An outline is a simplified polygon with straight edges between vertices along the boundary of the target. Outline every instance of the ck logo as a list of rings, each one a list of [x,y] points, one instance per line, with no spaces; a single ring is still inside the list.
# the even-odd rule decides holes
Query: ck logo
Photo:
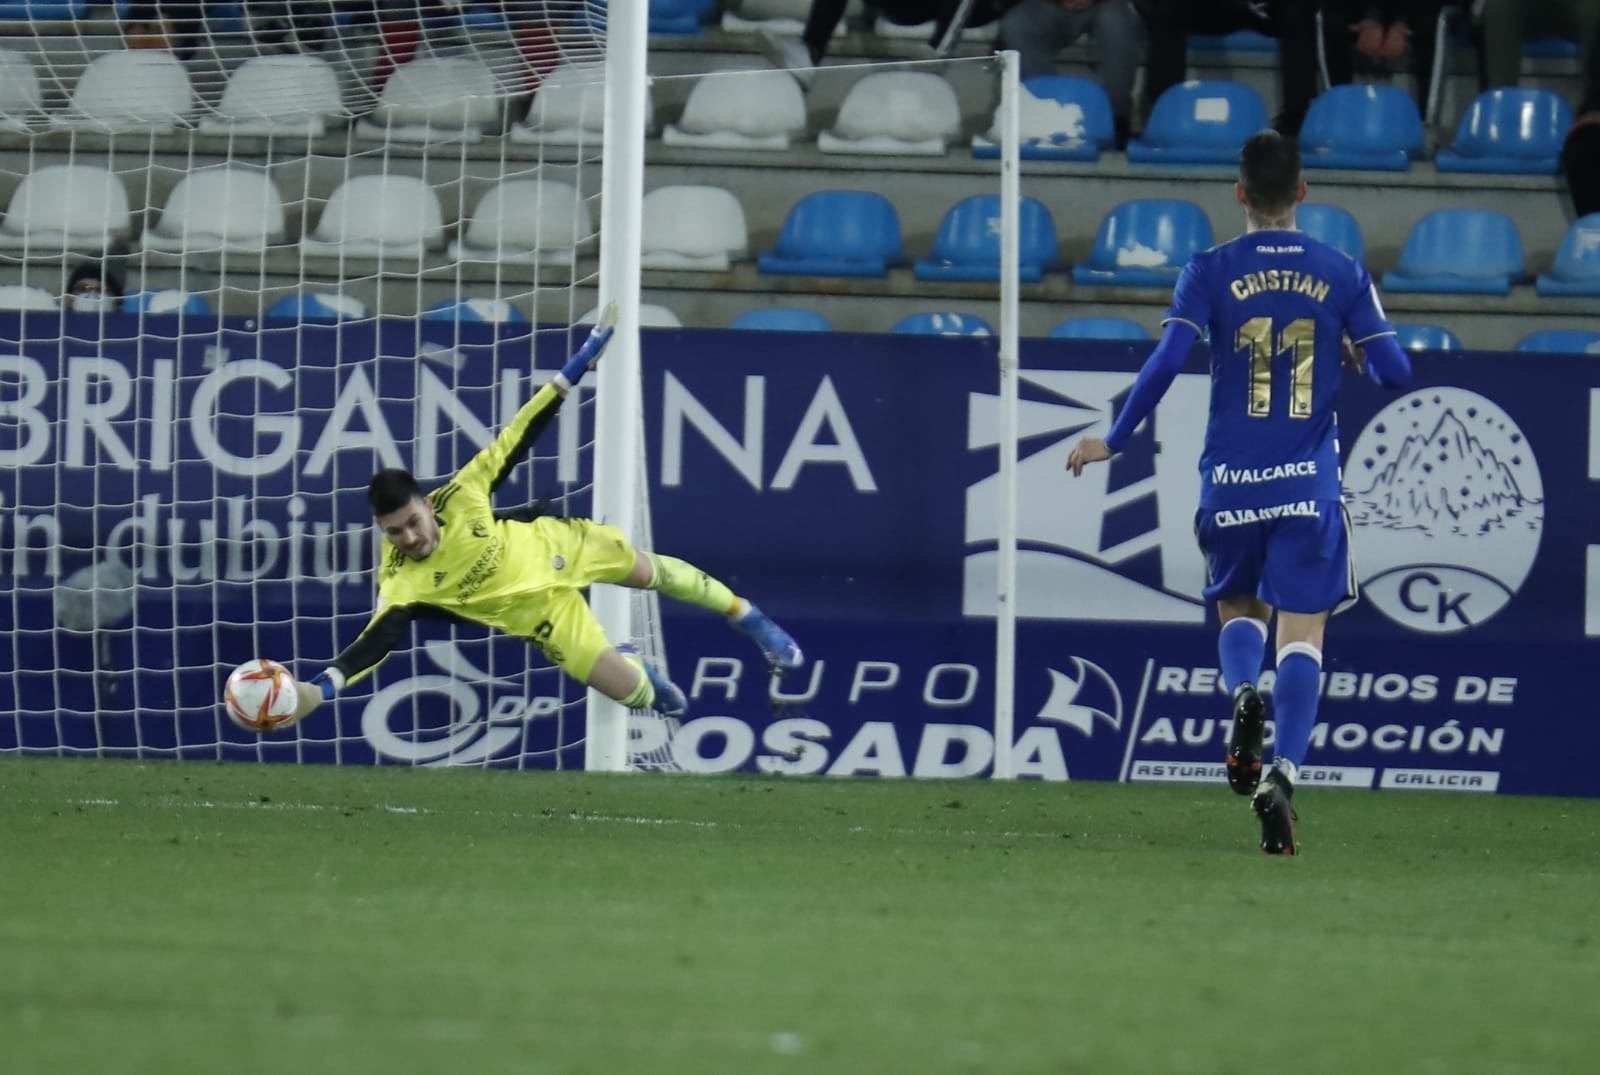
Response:
[[[1477,626],[1506,606],[1526,579],[1537,556],[1545,509],[1539,466],[1522,431],[1498,405],[1479,394],[1460,388],[1440,387],[1411,392],[1382,409],[1356,438],[1344,477],[1355,532],[1354,553],[1366,595],[1379,610],[1400,625],[1427,633],[1451,633]]]

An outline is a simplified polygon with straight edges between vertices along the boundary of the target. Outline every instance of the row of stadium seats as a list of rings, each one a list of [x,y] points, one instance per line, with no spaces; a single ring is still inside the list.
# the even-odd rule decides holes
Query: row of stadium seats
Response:
[[[171,130],[187,123],[198,111],[185,67],[166,52],[128,51],[100,54],[82,73],[65,112],[44,116],[39,80],[27,55],[0,49],[0,121],[19,132],[43,126],[122,132]],[[428,141],[477,138],[501,123],[500,99],[509,91],[485,63],[467,57],[421,57],[400,66],[387,81],[374,111],[357,124],[356,133],[379,140]],[[962,114],[952,85],[930,71],[872,72],[857,82],[841,105],[835,127],[816,139],[823,152],[940,155],[961,136]],[[1425,153],[1423,121],[1411,96],[1391,85],[1350,85],[1331,88],[1314,100],[1301,134],[1309,168],[1404,170]],[[662,132],[666,144],[754,150],[785,150],[808,129],[800,83],[780,71],[709,74],[695,84],[679,121]],[[1548,90],[1509,88],[1487,91],[1467,109],[1451,146],[1438,153],[1435,164],[1443,172],[1554,174],[1572,112],[1564,98]],[[334,70],[317,56],[252,57],[236,70],[215,110],[198,123],[199,131],[220,134],[321,135],[332,118],[347,114]],[[1144,134],[1127,146],[1129,162],[1154,165],[1233,164],[1244,138],[1269,124],[1266,104],[1253,87],[1214,79],[1174,85],[1156,102]],[[1020,114],[1025,159],[1094,160],[1113,143],[1112,113],[1103,88],[1090,79],[1052,75],[1028,80]],[[604,85],[594,64],[559,67],[540,85],[526,119],[510,131],[512,140],[551,144],[600,143]],[[998,153],[994,131],[974,139],[973,153],[981,157]]]
[[[589,204],[570,183],[529,178],[503,180],[484,192],[446,249],[444,214],[437,193],[420,178],[398,175],[354,176],[336,189],[299,248],[308,255],[417,258],[444,247],[456,261],[569,264],[595,237]],[[254,253],[289,244],[286,208],[269,175],[260,169],[220,165],[189,173],[176,185],[160,215],[139,239],[144,250],[178,254],[213,252]],[[868,191],[832,190],[805,195],[787,212],[775,248],[757,259],[763,273],[799,276],[880,277],[905,259],[899,216],[888,198]],[[1431,212],[1413,225],[1396,267],[1382,277],[1385,289],[1396,292],[1505,294],[1528,279],[1522,241],[1514,220],[1495,209],[1444,209]],[[41,257],[96,250],[130,234],[133,219],[126,193],[116,175],[96,165],[47,165],[24,178],[0,222],[0,249]],[[1074,282],[1084,286],[1170,286],[1188,257],[1214,244],[1213,226],[1203,208],[1182,199],[1135,199],[1116,206],[1101,220],[1089,258],[1071,269]],[[721,272],[749,254],[748,227],[738,198],[720,187],[685,185],[659,188],[646,196],[643,209],[644,267]],[[918,280],[998,280],[1000,200],[997,195],[974,195],[947,210],[928,255],[913,262]],[[1600,295],[1600,216],[1574,222],[1537,286],[1541,295]],[[1062,267],[1055,218],[1042,201],[1026,196],[1018,206],[1022,278],[1031,283]],[[1298,214],[1301,229],[1363,262],[1367,258],[1361,228],[1348,210],[1308,204]]]
[[[270,322],[327,323],[371,318],[371,311],[357,299],[339,293],[303,291],[278,298],[261,315]],[[486,324],[526,325],[530,319],[515,305],[503,299],[463,298],[437,302],[417,315],[423,320]],[[888,331],[898,334],[988,337],[996,334],[990,322],[974,314],[942,311],[913,314],[897,321]],[[1082,316],[1064,320],[1049,331],[1048,338],[1112,341],[1149,341],[1154,338],[1141,323],[1121,317]],[[741,313],[728,325],[731,329],[818,332],[833,331],[828,317],[815,310],[787,307],[759,307]],[[132,292],[123,298],[121,315],[212,315],[212,307],[203,294],[168,289]],[[1600,353],[1600,331],[1545,329],[1527,334],[1514,348],[1521,353]],[[1462,350],[1462,341],[1447,329],[1433,325],[1400,323],[1395,326],[1402,346],[1412,350]],[[54,296],[38,287],[0,285],[0,312],[54,311],[60,308]],[[667,308],[649,303],[641,307],[641,325],[648,327],[681,327],[681,320]],[[592,310],[576,320],[591,322],[598,312]]]
[[[1512,218],[1490,209],[1442,209],[1427,214],[1412,227],[1395,269],[1382,275],[1384,288],[1396,292],[1503,294],[1528,280],[1521,237]],[[831,276],[882,276],[903,257],[898,219],[892,204],[880,194],[855,191],[822,191],[803,198],[788,213],[775,249],[758,260],[764,273]],[[1115,206],[1101,222],[1088,259],[1072,268],[1072,281],[1081,286],[1170,287],[1188,258],[1214,244],[1214,231],[1204,209],[1188,201],[1138,198]],[[923,280],[998,280],[999,270],[999,197],[976,194],[948,210],[935,237],[931,254],[914,262],[914,275]],[[1600,295],[1600,218],[1599,214],[1578,220],[1568,229],[1549,271],[1536,279],[1540,295]],[[1024,197],[1019,207],[1019,238],[1022,280],[1033,282],[1060,266],[1056,227],[1050,210],[1036,198]],[[1359,224],[1347,210],[1329,205],[1302,205],[1297,218],[1301,230],[1365,262],[1365,246]]]
[[[1355,84],[1330,87],[1314,99],[1299,134],[1306,167],[1403,172],[1426,154],[1424,121],[1412,96],[1390,84]],[[1563,140],[1574,119],[1571,108],[1560,94],[1535,88],[1500,88],[1481,93],[1462,118],[1450,147],[1439,151],[1434,162],[1440,173],[1556,174]],[[1156,103],[1143,136],[1129,143],[1126,157],[1131,163],[1234,165],[1245,138],[1269,125],[1266,104],[1254,89],[1241,83],[1216,80],[1189,82],[1170,88]],[[1112,112],[1104,90],[1093,80],[1063,76],[1029,79],[1020,118],[1023,159],[1092,161],[1113,144]],[[994,131],[974,143],[975,156],[995,156]]]

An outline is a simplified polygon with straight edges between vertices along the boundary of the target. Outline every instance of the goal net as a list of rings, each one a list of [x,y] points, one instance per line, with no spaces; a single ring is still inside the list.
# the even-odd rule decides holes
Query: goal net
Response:
[[[363,491],[375,468],[402,465],[437,485],[478,450],[579,344],[598,305],[605,50],[603,7],[580,0],[512,0],[468,6],[320,3],[164,6],[48,23],[0,42],[0,461],[0,744],[0,752],[560,767],[583,765],[585,695],[524,643],[468,626],[422,625],[362,689],[289,732],[261,738],[231,726],[216,701],[228,670],[253,656],[274,657],[308,676],[357,636],[373,610],[376,541]],[[496,495],[497,509],[592,515],[597,407],[593,377]],[[659,636],[640,596],[635,643],[655,655]]]
[[[372,677],[299,726],[264,738],[232,726],[217,699],[228,670],[253,657],[275,658],[310,676],[359,634],[374,610],[373,568],[380,550],[364,491],[376,468],[399,465],[438,485],[477,451],[578,345],[599,306],[617,299],[623,327],[606,358],[495,497],[498,509],[600,517],[652,546],[637,364],[639,247],[648,247],[642,278],[653,302],[705,303],[708,265],[730,254],[718,278],[756,305],[780,305],[751,255],[778,239],[776,219],[750,227],[748,248],[675,249],[672,239],[719,244],[723,233],[683,215],[661,234],[641,225],[639,154],[630,178],[607,147],[618,128],[617,48],[624,11],[637,18],[640,54],[630,82],[646,112],[641,5],[602,6],[577,0],[509,0],[479,5],[202,5],[192,21],[73,20],[0,42],[0,598],[0,753],[524,767],[680,768],[671,721],[611,713],[522,642],[469,625],[423,623]],[[872,128],[879,103],[920,118],[912,152],[968,153],[967,134],[1005,159],[996,110],[1001,64],[989,57],[824,72],[806,97],[751,51],[710,61],[685,49],[668,55],[649,88],[663,117],[650,136],[679,192],[717,182],[716,162],[814,141],[846,172],[883,150]],[[1001,415],[1015,413],[1015,269],[1008,289],[917,283],[927,317],[958,335],[989,319],[1002,339]],[[610,634],[666,666],[655,594],[595,589]],[[917,75],[990,94],[958,138],[945,129],[948,100],[895,80],[892,99],[850,93],[870,75]],[[996,192],[995,172],[938,180],[940,201],[906,206],[906,251],[925,251],[955,197]],[[777,131],[712,121],[778,86],[786,97]],[[793,199],[842,183],[814,165],[778,171],[771,198]],[[1017,196],[1014,186],[985,232],[1015,257]],[[596,761],[596,710],[620,746]],[[1010,583],[1000,582],[1001,646],[1007,647]],[[1015,429],[1000,421],[1002,459],[1015,455]]]

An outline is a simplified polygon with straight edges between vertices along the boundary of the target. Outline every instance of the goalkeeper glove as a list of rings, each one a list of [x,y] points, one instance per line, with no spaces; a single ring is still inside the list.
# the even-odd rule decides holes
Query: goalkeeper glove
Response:
[[[322,702],[332,700],[342,680],[332,669],[325,669],[308,682],[296,683],[297,705],[292,723],[302,720],[311,714]]]
[[[600,319],[583,344],[568,360],[556,377],[558,383],[565,391],[577,383],[594,362],[598,360],[614,332],[614,304],[608,304]]]
[[[323,700],[330,701],[334,698],[338,688],[333,675],[329,669],[325,669],[312,679],[312,684],[319,689]]]

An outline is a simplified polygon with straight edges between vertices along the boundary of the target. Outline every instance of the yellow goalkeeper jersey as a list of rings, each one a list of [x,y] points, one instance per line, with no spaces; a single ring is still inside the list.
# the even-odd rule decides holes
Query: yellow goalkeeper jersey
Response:
[[[388,545],[379,568],[377,605],[372,618],[360,636],[332,662],[350,684],[371,672],[405,635],[413,618],[439,618],[470,621],[526,638],[534,635],[543,602],[529,599],[550,588],[571,586],[554,568],[543,530],[512,512],[497,518],[490,501],[491,494],[520,462],[561,405],[564,396],[548,384],[530,399],[503,430],[444,485],[429,494],[440,528],[438,545],[424,560],[414,560]]]

